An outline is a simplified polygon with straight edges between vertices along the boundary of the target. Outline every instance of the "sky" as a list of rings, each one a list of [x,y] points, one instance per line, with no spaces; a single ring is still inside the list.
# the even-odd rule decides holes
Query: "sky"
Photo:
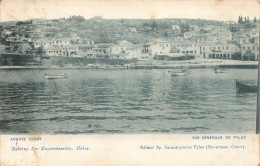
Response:
[[[1,0],[1,7],[0,14],[1,22],[8,21],[28,20],[36,18],[53,19],[66,17],[67,18],[71,15],[80,15],[87,19],[96,16],[101,16],[107,19],[134,18],[147,19],[170,18],[181,18],[202,19],[228,21],[237,21],[239,15],[248,16],[252,19],[256,16],[257,19],[260,19],[260,0],[94,0],[32,0]]]

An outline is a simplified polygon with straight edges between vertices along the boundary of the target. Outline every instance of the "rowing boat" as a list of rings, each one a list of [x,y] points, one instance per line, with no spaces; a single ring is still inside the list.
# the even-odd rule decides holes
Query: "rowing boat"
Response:
[[[187,75],[188,71],[186,70],[176,71],[172,70],[174,71],[167,71],[170,72],[171,76],[182,76]]]
[[[67,78],[67,75],[65,74],[47,74],[47,73],[44,75],[45,79],[60,79]]]
[[[237,80],[235,80],[236,84],[236,89],[238,93],[257,93],[257,87],[258,89],[257,85],[252,84],[248,84]]]

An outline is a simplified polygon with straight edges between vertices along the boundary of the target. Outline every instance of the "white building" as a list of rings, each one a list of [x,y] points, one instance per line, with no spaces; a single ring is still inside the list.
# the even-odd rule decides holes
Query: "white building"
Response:
[[[111,48],[111,52],[112,56],[115,55],[125,54],[126,53],[126,49],[132,46],[133,44],[125,40],[121,41],[117,43],[112,45]]]
[[[237,45],[230,43],[206,43],[201,46],[201,54],[203,58],[222,59],[230,59],[232,58],[232,54],[236,53],[240,53],[240,49]]]
[[[192,37],[195,36],[195,32],[185,32],[184,35],[184,39],[187,39]]]
[[[60,39],[56,39],[52,40],[52,45],[56,45],[62,47],[66,45],[70,45],[70,39],[62,38]]]

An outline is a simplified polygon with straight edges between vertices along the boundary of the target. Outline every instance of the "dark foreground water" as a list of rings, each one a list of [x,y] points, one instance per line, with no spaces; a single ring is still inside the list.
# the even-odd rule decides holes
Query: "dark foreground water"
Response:
[[[69,70],[4,70],[0,71],[0,126],[2,134],[18,134],[31,133],[54,134],[123,133],[131,134],[148,133],[251,133],[255,133],[256,109],[257,94],[236,94],[234,79],[250,81],[256,81],[257,77],[257,69],[227,69],[225,74],[215,74],[212,69],[192,69],[187,76],[172,77],[164,70],[91,70],[71,69]],[[66,73],[70,76],[66,79],[54,80],[44,80],[44,73]]]

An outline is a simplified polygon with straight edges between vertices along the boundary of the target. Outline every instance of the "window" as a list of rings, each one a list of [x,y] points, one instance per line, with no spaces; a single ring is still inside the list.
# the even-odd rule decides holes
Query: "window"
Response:
[[[190,53],[193,53],[193,51],[190,51]]]
[[[229,48],[227,45],[226,47],[227,51]]]
[[[255,46],[252,46],[252,50],[255,50]]]

